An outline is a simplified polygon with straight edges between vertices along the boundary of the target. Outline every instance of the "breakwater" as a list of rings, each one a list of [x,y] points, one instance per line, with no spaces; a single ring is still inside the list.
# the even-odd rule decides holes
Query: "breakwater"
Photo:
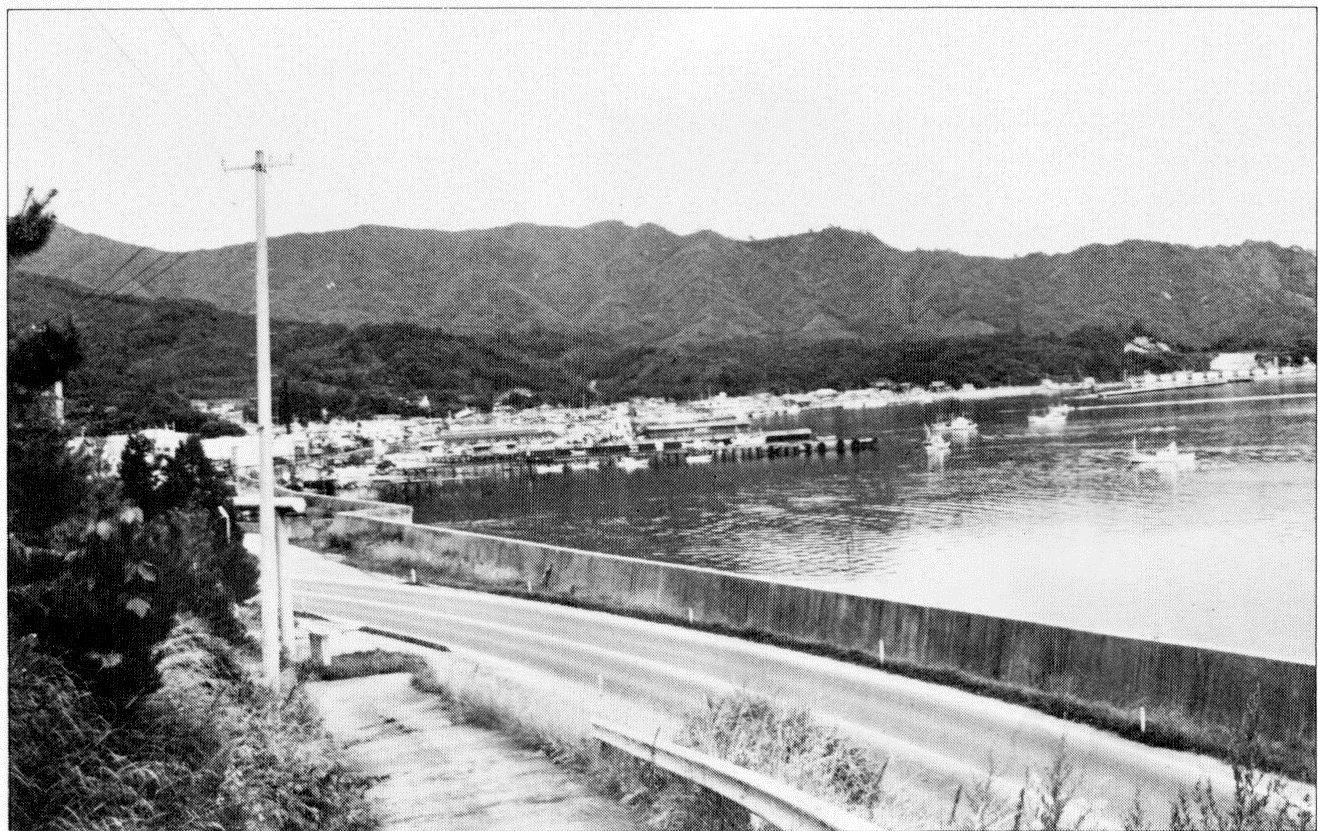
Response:
[[[1258,695],[1260,734],[1288,746],[1313,747],[1315,724],[1315,666],[1193,646],[1144,640],[872,598],[714,570],[611,555],[412,523],[410,506],[312,496],[306,499],[318,509],[335,513],[331,531],[346,535],[380,535],[400,541],[419,560],[451,567],[493,566],[541,592],[748,633],[765,633],[790,641],[827,645],[838,650],[857,650],[874,659],[956,670],[976,677],[1053,696],[1103,704],[1134,716],[1142,706],[1156,720],[1177,719],[1229,729],[1237,728],[1252,696]]]

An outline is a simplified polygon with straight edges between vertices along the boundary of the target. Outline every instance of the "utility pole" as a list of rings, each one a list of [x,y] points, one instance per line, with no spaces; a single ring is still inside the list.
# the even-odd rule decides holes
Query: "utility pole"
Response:
[[[269,289],[265,216],[265,177],[268,167],[262,150],[255,150],[255,164],[250,167],[223,167],[224,171],[251,170],[255,173],[255,247],[257,354],[257,421],[259,460],[259,524],[261,541],[259,590],[261,607],[263,672],[266,683],[275,691],[279,688],[280,660],[279,578],[280,568],[274,502],[274,475],[272,449],[270,326]]]

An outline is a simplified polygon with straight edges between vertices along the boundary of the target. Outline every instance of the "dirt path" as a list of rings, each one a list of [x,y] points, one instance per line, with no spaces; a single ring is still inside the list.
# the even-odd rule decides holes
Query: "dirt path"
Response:
[[[349,757],[368,775],[386,777],[369,791],[382,816],[384,831],[443,828],[449,831],[522,831],[536,828],[556,831],[643,828],[639,821],[624,808],[595,793],[539,753],[518,747],[511,739],[491,730],[453,724],[439,697],[414,690],[410,674],[398,673],[342,681],[309,683],[306,689],[322,712],[327,729],[346,747]]]

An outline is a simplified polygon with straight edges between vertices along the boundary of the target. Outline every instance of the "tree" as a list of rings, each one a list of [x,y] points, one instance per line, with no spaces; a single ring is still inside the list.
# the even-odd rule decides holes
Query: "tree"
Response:
[[[16,411],[20,413],[35,401],[36,397],[67,377],[82,362],[83,356],[78,332],[70,319],[62,329],[54,326],[48,321],[39,327],[33,327],[17,337],[8,352],[8,394],[12,418]]]
[[[88,478],[90,463],[83,455],[71,453],[67,446],[68,435],[64,429],[47,418],[18,423],[11,417],[8,432],[7,459],[7,485],[9,531],[19,539],[31,543],[44,543],[55,526],[74,513],[83,503],[91,490]]]
[[[139,508],[148,520],[154,518],[159,512],[158,507],[157,490],[159,486],[159,467],[155,459],[155,447],[152,441],[139,432],[129,437],[120,458],[119,473],[123,496]]]
[[[7,494],[11,529],[20,540],[43,542],[55,526],[74,512],[89,493],[87,460],[69,452],[67,431],[51,419],[38,402],[40,394],[64,378],[83,360],[77,332],[70,321],[63,330],[48,324],[20,334],[7,350],[8,427],[7,432]],[[53,189],[45,201],[33,200],[31,189],[20,212],[8,218],[8,258],[11,265],[40,248],[49,237],[55,219],[45,208],[55,193]]]
[[[201,440],[197,435],[190,435],[162,467],[162,481],[157,491],[158,507],[161,512],[172,510],[200,510],[212,515],[231,501],[228,487],[205,454]]]
[[[34,199],[34,188],[29,187],[23,203],[18,212],[7,219],[7,257],[12,262],[19,260],[41,249],[46,243],[56,223],[56,216],[47,210],[48,205],[57,193],[55,189],[50,190],[45,200]]]

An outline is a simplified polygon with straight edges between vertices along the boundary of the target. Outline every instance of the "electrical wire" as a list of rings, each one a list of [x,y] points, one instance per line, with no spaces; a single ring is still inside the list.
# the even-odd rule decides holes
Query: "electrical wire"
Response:
[[[131,255],[113,272],[108,276],[99,281],[95,286],[85,287],[88,292],[92,294],[99,294],[102,289],[136,258],[148,249],[144,247],[140,247]]]
[[[216,157],[222,160],[223,155],[214,144],[173,105],[132,58],[126,50],[94,11],[88,10],[89,13],[124,57],[133,67],[146,84],[152,89],[161,100],[194,134],[201,141],[214,153]]]
[[[253,84],[243,69],[241,65],[214,16],[208,11],[207,16],[235,67],[269,123],[274,129],[280,139],[287,147],[290,143],[277,122],[273,117]]]
[[[118,293],[131,282],[167,257],[169,252],[163,252],[135,274],[131,274],[117,286],[108,290],[97,292],[89,301],[92,305],[84,311],[90,315],[101,309],[110,300],[122,296]]]
[[[260,141],[260,136],[250,125],[219,87],[196,55],[187,43],[173,22],[163,9],[160,13],[183,48],[192,60],[195,65],[219,97],[253,138]]]
[[[104,297],[118,296],[131,283],[136,282],[140,288],[142,285],[139,278],[169,256],[169,252],[161,252],[161,254],[134,274],[130,274],[118,285],[104,293]]]

